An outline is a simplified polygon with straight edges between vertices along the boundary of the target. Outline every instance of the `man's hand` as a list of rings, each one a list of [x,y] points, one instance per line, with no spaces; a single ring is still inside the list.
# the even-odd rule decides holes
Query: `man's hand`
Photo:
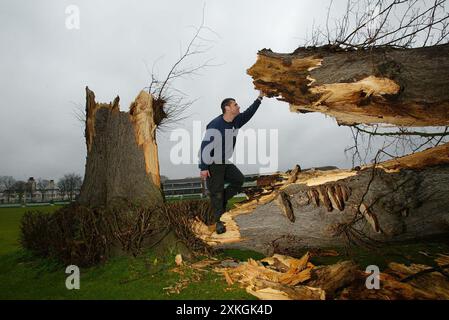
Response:
[[[204,180],[206,180],[208,176],[209,178],[210,176],[209,170],[204,170],[200,172],[200,177]]]
[[[266,95],[260,90],[259,89],[259,94],[258,99],[262,100],[262,98]]]

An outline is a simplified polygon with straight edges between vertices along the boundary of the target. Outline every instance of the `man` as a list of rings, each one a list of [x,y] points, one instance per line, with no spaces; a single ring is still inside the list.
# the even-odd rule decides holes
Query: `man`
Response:
[[[244,176],[236,166],[228,161],[232,156],[236,141],[238,130],[250,120],[257,110],[263,98],[261,91],[258,97],[251,106],[246,109],[243,113],[240,113],[240,108],[235,99],[231,98],[224,99],[221,104],[222,114],[211,121],[207,126],[206,133],[201,145],[199,166],[201,178],[206,181],[212,206],[214,210],[214,216],[216,224],[216,231],[219,235],[227,230],[220,218],[226,210],[227,201],[240,192],[244,181]],[[225,183],[230,183],[225,189],[224,187]]]

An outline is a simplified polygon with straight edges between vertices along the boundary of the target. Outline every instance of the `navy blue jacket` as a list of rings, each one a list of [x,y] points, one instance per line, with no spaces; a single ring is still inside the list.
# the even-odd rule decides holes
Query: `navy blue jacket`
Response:
[[[225,121],[222,114],[210,121],[206,128],[206,133],[201,145],[199,160],[200,158],[199,165],[200,170],[207,170],[210,163],[226,163],[227,159],[231,158],[233,153],[239,128],[246,124],[254,115],[261,103],[261,100],[256,99],[251,106],[250,106],[243,112],[236,116],[232,122]],[[221,157],[214,154],[214,150],[221,151]],[[204,155],[203,153],[206,147],[208,149]],[[209,154],[210,156],[205,159],[205,155]],[[226,143],[226,141],[232,141],[232,143]]]

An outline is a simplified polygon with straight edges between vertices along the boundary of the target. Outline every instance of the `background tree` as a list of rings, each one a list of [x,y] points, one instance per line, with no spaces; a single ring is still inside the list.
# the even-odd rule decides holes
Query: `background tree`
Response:
[[[40,191],[41,195],[41,201],[43,202],[45,199],[46,194],[49,184],[49,180],[44,179],[40,178],[38,178],[37,183],[36,185],[38,190]]]
[[[76,191],[80,189],[82,184],[82,180],[81,176],[75,173],[65,174],[58,182],[57,185],[62,195],[68,194],[70,201],[73,201],[73,197]]]
[[[24,181],[17,181],[13,184],[12,189],[19,197],[19,201],[20,203],[24,203],[24,198],[25,194],[28,190],[29,189],[26,182]]]
[[[13,187],[16,182],[16,180],[11,176],[0,176],[0,188],[7,196],[7,201],[9,204],[11,194],[14,193],[13,188]]]

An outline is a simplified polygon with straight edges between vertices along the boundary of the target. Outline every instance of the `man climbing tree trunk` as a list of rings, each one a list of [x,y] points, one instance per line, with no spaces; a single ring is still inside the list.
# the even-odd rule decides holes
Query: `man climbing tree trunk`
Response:
[[[244,181],[244,176],[236,166],[228,161],[232,156],[234,149],[239,128],[240,128],[249,121],[258,109],[263,98],[263,94],[261,92],[258,97],[251,106],[246,109],[243,113],[240,113],[240,108],[235,99],[231,98],[224,99],[221,104],[222,114],[213,119],[207,126],[206,134],[201,145],[199,167],[201,171],[200,175],[203,180],[207,178],[207,184],[216,222],[216,232],[219,234],[226,232],[225,224],[220,219],[221,215],[226,211],[227,202],[235,195],[240,192]],[[224,186],[225,182],[230,184],[225,188]]]

